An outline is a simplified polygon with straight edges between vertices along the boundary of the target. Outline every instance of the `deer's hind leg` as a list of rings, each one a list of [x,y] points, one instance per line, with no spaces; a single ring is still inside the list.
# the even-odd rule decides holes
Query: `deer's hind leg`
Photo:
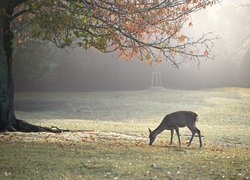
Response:
[[[199,137],[200,148],[202,145],[201,134],[200,130],[196,127],[195,126],[195,131],[196,131]]]
[[[191,139],[190,140],[188,144],[189,147],[194,137],[196,132],[197,132],[196,129],[198,129],[191,126],[188,126],[188,127],[192,133]]]

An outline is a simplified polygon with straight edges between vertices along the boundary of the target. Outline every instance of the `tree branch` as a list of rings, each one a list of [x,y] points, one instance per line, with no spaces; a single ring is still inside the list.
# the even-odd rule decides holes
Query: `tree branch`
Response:
[[[26,13],[31,10],[30,7],[29,9],[25,9],[18,12],[11,17],[11,20],[13,20],[22,15]]]

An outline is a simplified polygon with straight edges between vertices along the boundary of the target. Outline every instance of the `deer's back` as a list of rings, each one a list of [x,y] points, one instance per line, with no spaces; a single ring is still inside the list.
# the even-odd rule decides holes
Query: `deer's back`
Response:
[[[197,118],[198,115],[195,113],[191,111],[179,111],[166,115],[162,122],[168,128],[173,128],[177,125],[179,127],[184,127],[190,124],[190,125],[195,124],[195,122]]]

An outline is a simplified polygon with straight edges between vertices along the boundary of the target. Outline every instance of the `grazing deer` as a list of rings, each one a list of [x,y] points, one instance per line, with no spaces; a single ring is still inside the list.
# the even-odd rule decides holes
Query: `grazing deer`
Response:
[[[201,134],[200,130],[196,127],[196,123],[198,120],[198,116],[196,113],[189,111],[180,111],[176,112],[166,115],[160,124],[156,129],[152,131],[148,128],[149,130],[150,135],[149,136],[149,141],[150,139],[149,145],[153,145],[152,144],[156,138],[156,136],[165,130],[171,130],[171,136],[170,145],[172,144],[174,129],[176,132],[178,137],[179,145],[180,147],[181,145],[179,131],[179,127],[188,127],[192,133],[192,136],[188,144],[188,146],[190,145],[192,141],[195,134],[196,133],[198,134],[199,138],[200,147],[202,146],[201,135]]]

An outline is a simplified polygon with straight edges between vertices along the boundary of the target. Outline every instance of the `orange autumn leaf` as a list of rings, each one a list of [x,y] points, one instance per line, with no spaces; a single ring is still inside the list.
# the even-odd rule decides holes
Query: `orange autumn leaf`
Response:
[[[186,37],[183,35],[181,35],[178,39],[179,42],[182,43],[184,42]]]
[[[208,54],[209,54],[207,49],[206,49],[203,54],[206,56],[208,56]]]
[[[149,65],[152,65],[154,63],[152,61],[148,60],[146,60],[145,63]]]
[[[146,55],[146,59],[148,60],[151,59],[151,56],[148,52]]]
[[[189,22],[188,26],[189,24],[189,27],[191,27],[193,26],[192,22]]]

